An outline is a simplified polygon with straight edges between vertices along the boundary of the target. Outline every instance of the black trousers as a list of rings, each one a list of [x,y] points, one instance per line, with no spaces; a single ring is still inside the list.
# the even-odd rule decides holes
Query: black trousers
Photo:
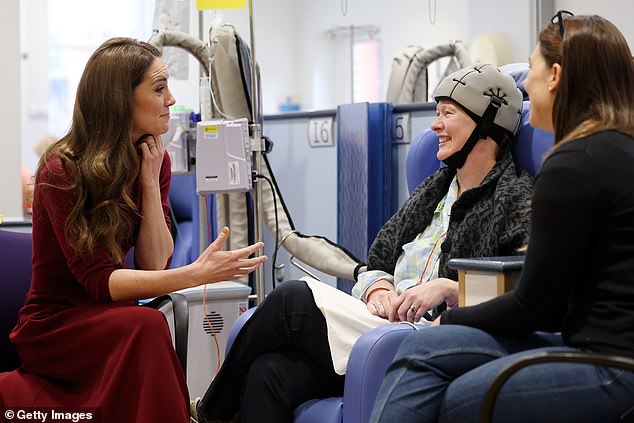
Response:
[[[309,399],[342,395],[344,377],[336,374],[332,364],[325,318],[316,305],[311,291],[304,281],[286,281],[270,293],[238,334],[224,363],[199,404],[198,413],[208,419],[230,420],[239,412],[239,423],[268,422],[275,423],[292,422],[294,408]]]

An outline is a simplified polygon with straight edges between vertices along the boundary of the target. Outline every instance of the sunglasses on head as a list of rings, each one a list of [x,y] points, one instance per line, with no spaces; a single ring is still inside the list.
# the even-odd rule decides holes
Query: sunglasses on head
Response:
[[[563,22],[566,17],[574,16],[574,14],[573,13],[566,10],[559,10],[551,19],[551,23],[556,24],[556,22],[559,26],[559,29],[561,38],[563,38],[564,34],[564,24]]]

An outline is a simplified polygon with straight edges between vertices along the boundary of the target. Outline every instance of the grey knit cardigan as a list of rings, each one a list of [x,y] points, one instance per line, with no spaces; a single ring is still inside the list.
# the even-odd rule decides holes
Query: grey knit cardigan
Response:
[[[532,195],[533,179],[529,173],[515,165],[511,153],[507,150],[479,186],[464,192],[452,206],[447,234],[441,246],[441,254],[439,266],[439,277],[445,277],[457,281],[457,271],[448,268],[447,263],[450,258],[462,258],[518,255],[518,248],[527,242],[530,223],[528,201]],[[411,241],[429,225],[438,204],[447,193],[456,171],[447,167],[442,167],[418,186],[406,202],[384,225],[378,234],[369,251],[368,258],[368,270],[381,270],[393,275],[397,260],[402,251],[402,246]]]

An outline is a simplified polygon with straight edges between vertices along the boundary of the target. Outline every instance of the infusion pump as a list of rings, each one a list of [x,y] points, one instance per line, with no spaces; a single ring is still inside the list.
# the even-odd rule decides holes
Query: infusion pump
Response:
[[[196,171],[197,189],[197,194],[208,194],[218,192],[242,192],[249,191],[252,187],[251,164],[251,142],[249,138],[249,127],[247,119],[225,120],[220,119],[196,122],[196,116],[189,112],[173,112],[171,118],[168,132],[162,136],[163,142],[171,160],[171,169],[172,175],[186,175]]]
[[[205,194],[223,192],[243,192],[251,190],[252,186],[251,163],[251,154],[248,121],[245,117],[237,120],[214,120],[198,122],[196,137],[196,181],[198,194]]]

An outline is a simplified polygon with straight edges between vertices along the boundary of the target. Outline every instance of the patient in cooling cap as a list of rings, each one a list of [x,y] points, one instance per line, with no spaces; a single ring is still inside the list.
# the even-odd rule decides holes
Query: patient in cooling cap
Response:
[[[272,291],[241,330],[222,367],[203,398],[192,403],[192,415],[200,422],[237,419],[241,422],[292,422],[294,409],[308,399],[341,395],[351,347],[362,334],[375,327],[401,321],[417,322],[458,303],[457,273],[447,267],[448,260],[456,257],[504,256],[518,254],[518,249],[526,242],[529,226],[527,202],[532,192],[532,177],[515,166],[511,152],[511,144],[521,118],[522,96],[512,77],[489,64],[480,64],[463,69],[446,77],[436,89],[437,113],[431,127],[437,147],[437,157],[446,164],[420,184],[401,208],[380,230],[368,253],[368,271],[359,274],[351,296],[315,280],[285,282]]]

